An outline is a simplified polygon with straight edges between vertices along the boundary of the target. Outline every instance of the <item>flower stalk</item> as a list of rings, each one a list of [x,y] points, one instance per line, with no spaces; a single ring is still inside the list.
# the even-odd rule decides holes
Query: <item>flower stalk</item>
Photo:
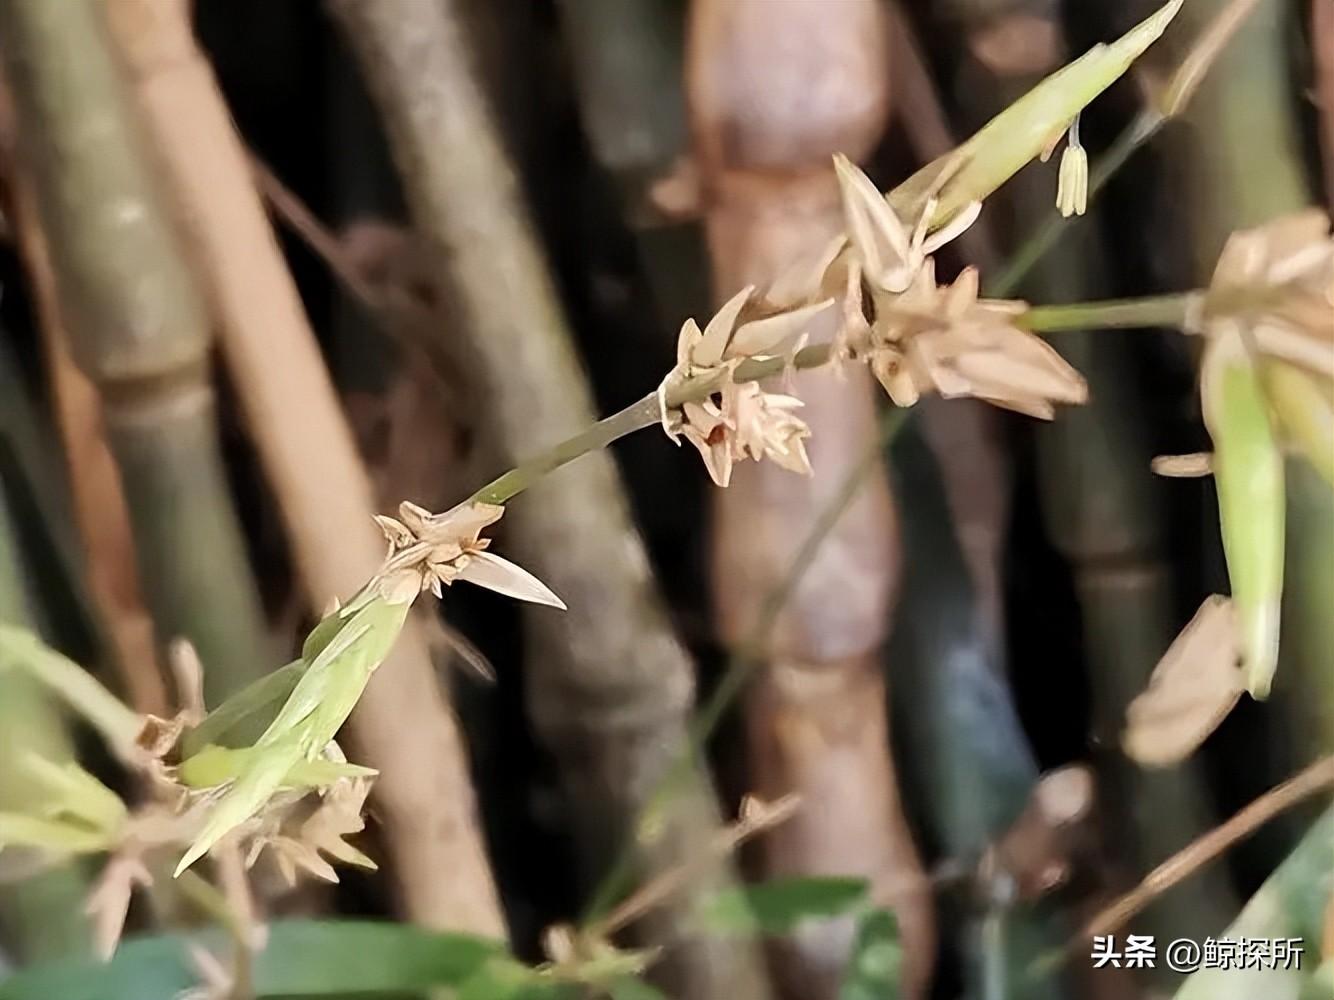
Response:
[[[503,505],[553,471],[593,451],[597,451],[634,432],[660,423],[660,405],[656,393],[652,393],[525,461],[485,485],[470,496],[469,501]],[[1090,328],[1184,327],[1201,299],[1198,291],[1184,293],[1142,298],[1032,307],[1018,317],[1016,324],[1032,332],[1057,333]],[[781,374],[785,369],[806,370],[829,365],[835,347],[830,343],[808,345],[793,355],[745,360],[735,368],[733,377],[737,382],[757,381]],[[669,408],[705,398],[720,389],[724,376],[716,372],[682,379],[667,388],[666,399]]]

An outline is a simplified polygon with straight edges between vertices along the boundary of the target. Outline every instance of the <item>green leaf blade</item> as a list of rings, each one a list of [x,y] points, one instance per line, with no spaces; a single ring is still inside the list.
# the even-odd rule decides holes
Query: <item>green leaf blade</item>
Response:
[[[702,930],[723,935],[786,934],[807,920],[830,919],[848,914],[865,905],[869,889],[866,879],[834,876],[781,878],[762,883],[722,890],[705,898],[696,913],[696,918]]]
[[[963,145],[928,164],[888,194],[891,203],[901,218],[917,219],[934,189],[938,200],[932,228],[953,219],[968,205],[986,198],[1025,165],[1039,155],[1081,110],[1124,74],[1134,61],[1160,37],[1179,11],[1183,0],[1172,0],[1112,44],[1099,45],[1045,79],[983,127]]]
[[[839,1000],[896,1000],[900,995],[901,972],[903,957],[896,920],[891,910],[877,909],[866,913],[860,922],[839,995]]]
[[[382,921],[277,921],[271,927],[268,946],[257,956],[254,969],[255,992],[259,998],[345,997],[349,995],[399,997],[439,987],[459,987],[488,962],[505,954],[503,943],[465,934],[444,934]],[[189,956],[188,942],[198,942],[224,956],[229,945],[224,934],[215,932],[197,936],[174,934],[127,940],[108,963],[92,960],[53,963],[28,969],[0,982],[0,1000],[34,1000],[39,997],[66,1000],[172,1000],[180,992],[199,984]]]

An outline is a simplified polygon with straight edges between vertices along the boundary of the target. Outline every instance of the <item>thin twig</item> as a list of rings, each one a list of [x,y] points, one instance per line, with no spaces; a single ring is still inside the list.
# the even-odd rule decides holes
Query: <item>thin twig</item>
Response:
[[[1031,331],[1046,333],[1076,330],[1162,327],[1182,329],[1202,309],[1204,294],[1201,290],[1134,299],[1097,301],[1032,308],[1017,319],[1016,323]]]
[[[256,185],[261,195],[279,217],[328,268],[358,302],[371,312],[378,313],[386,307],[383,300],[355,262],[351,260],[343,243],[275,173],[261,160],[251,152],[250,163]]]
[[[1286,781],[1260,796],[1229,819],[1198,838],[1147,874],[1136,887],[1113,901],[1086,924],[1078,940],[1084,940],[1113,932],[1138,914],[1154,899],[1224,853],[1230,847],[1254,833],[1258,828],[1284,811],[1313,796],[1334,786],[1334,755],[1317,761]]]
[[[785,822],[795,814],[800,804],[796,796],[788,795],[768,804],[747,797],[736,822],[717,832],[704,849],[680,864],[659,874],[629,895],[604,917],[587,925],[584,930],[586,935],[595,939],[604,939],[624,928],[647,912],[659,906],[686,887],[696,876],[713,864],[729,856],[741,843]]]

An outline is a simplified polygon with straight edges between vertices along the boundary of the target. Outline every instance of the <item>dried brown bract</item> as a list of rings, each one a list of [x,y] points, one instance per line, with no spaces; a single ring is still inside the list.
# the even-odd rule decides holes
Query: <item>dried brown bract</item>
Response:
[[[1279,218],[1254,229],[1235,233],[1224,247],[1199,313],[1191,325],[1193,331],[1213,336],[1241,325],[1252,351],[1291,363],[1325,378],[1334,378],[1334,240],[1330,234],[1330,219],[1323,209],[1311,209]]]
[[[296,885],[299,872],[303,871],[331,883],[339,882],[335,870],[323,855],[345,863],[375,869],[375,862],[344,839],[364,829],[363,807],[374,779],[363,777],[339,780],[322,791],[318,798],[306,797],[288,807],[284,814],[272,818],[265,828],[250,839],[246,860],[247,867],[252,867],[266,848],[288,885]]]
[[[466,502],[438,515],[405,500],[400,506],[398,519],[378,515],[375,520],[389,541],[389,550],[380,577],[381,592],[389,601],[408,602],[427,589],[440,598],[443,588],[460,579],[517,599],[564,609],[564,603],[544,584],[519,566],[487,551],[490,540],[479,537],[482,530],[499,520],[504,512],[503,506],[478,502]]]
[[[973,397],[1035,417],[1052,419],[1055,403],[1078,404],[1087,400],[1086,381],[1047,343],[1015,322],[1028,308],[1022,302],[978,299],[978,272],[967,268],[951,286],[936,284],[933,261],[927,260],[908,289],[896,297],[880,299],[865,344],[851,343],[852,357],[865,360],[896,404],[911,407],[923,393],[936,392],[945,398]]]
[[[935,213],[936,203],[934,197],[928,199],[920,217],[910,229],[898,216],[885,197],[868,177],[845,156],[836,154],[834,161],[842,195],[848,238],[863,275],[873,291],[895,294],[904,292],[912,285],[931,254],[966,230],[976,220],[981,208],[981,202],[974,202],[934,232],[928,232],[928,226]],[[940,182],[947,180],[949,175],[943,175]]]
[[[1163,656],[1150,678],[1149,687],[1129,705],[1123,743],[1128,756],[1148,766],[1166,766],[1184,759],[1200,745],[1234,707],[1245,688],[1245,676],[1239,665],[1240,651],[1235,610],[1230,600],[1217,595],[1209,597]]]

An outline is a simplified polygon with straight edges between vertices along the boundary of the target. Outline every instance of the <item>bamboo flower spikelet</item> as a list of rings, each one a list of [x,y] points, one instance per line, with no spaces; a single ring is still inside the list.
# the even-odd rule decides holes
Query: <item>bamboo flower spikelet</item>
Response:
[[[864,174],[843,157],[835,157],[851,240],[845,328],[837,354],[867,362],[896,405],[911,406],[926,392],[934,391],[946,398],[973,397],[1035,417],[1052,419],[1054,403],[1081,404],[1088,398],[1084,379],[1041,339],[1015,323],[1028,307],[1022,302],[978,299],[979,279],[975,269],[966,269],[952,285],[937,285],[933,258],[925,255],[964,230],[975,219],[980,205],[971,205],[929,237],[923,220],[905,243],[904,228],[888,202]],[[869,291],[873,316],[869,321],[863,316],[863,280]],[[922,220],[932,216],[932,204],[929,200]]]
[[[834,161],[841,191],[848,234],[863,275],[874,290],[891,293],[902,293],[912,285],[923,264],[930,255],[969,228],[979,215],[982,205],[980,201],[972,201],[943,225],[928,232],[937,204],[934,195],[928,197],[925,207],[910,233],[886,198],[868,177],[845,156],[836,153]],[[948,174],[941,177],[942,183],[950,178]]]
[[[683,436],[700,452],[712,480],[721,487],[729,485],[734,461],[769,458],[785,469],[809,475],[811,470],[803,442],[811,432],[794,412],[803,403],[792,396],[765,392],[756,381],[734,382],[735,369],[742,361],[777,356],[786,353],[796,354],[811,321],[833,305],[833,299],[789,308],[774,300],[774,292],[761,296],[749,285],[723,305],[702,331],[692,318],[683,325],[678,339],[677,363],[659,387],[658,395],[663,428],[674,442]],[[707,397],[670,410],[666,401],[668,388],[679,380],[701,377],[719,379],[718,388]]]
[[[208,746],[182,763],[181,772],[188,784],[209,785],[220,767],[224,778],[206,795],[219,795],[210,805],[204,825],[176,868],[177,876],[215,846],[223,837],[255,818],[281,789],[318,787],[346,778],[369,778],[373,772],[342,763],[333,740],[401,631],[412,603],[426,589],[440,596],[443,586],[462,579],[522,600],[563,608],[561,600],[528,572],[486,551],[489,542],[479,534],[503,514],[502,506],[468,502],[437,516],[407,501],[400,506],[400,520],[384,517],[376,519],[389,541],[389,551],[380,573],[345,605],[335,609],[310,633],[301,652],[306,670],[280,711],[253,746],[235,750]],[[324,876],[317,851],[292,852],[292,837],[280,838],[271,831],[266,836],[276,844],[278,856]],[[322,848],[339,857],[341,837],[321,840]],[[345,817],[335,829],[352,830]]]
[[[1282,217],[1257,228],[1234,234],[1223,249],[1210,286],[1187,321],[1187,331],[1202,334],[1207,341],[1201,366],[1201,398],[1215,453],[1206,467],[1217,481],[1223,541],[1237,615],[1241,654],[1250,693],[1257,698],[1267,697],[1278,657],[1285,537],[1284,444],[1296,447],[1329,481],[1334,482],[1334,269],[1334,239],[1330,238],[1328,217],[1319,209]]]
[[[854,359],[863,355],[896,405],[912,406],[923,393],[935,391],[945,398],[974,397],[1007,409],[1048,420],[1054,418],[1054,403],[1081,405],[1088,397],[1084,378],[1043,340],[1015,323],[1028,310],[1025,302],[978,299],[979,278],[975,269],[965,269],[951,286],[936,284],[933,261],[928,260],[904,294],[879,303],[864,352],[854,349]]]
[[[380,588],[386,597],[411,600],[419,593],[428,589],[438,598],[442,596],[442,587],[461,579],[516,599],[565,609],[565,604],[548,587],[520,567],[487,551],[490,541],[479,537],[481,530],[495,523],[505,513],[502,506],[478,502],[466,503],[437,515],[406,500],[400,505],[399,520],[380,515],[375,519],[389,540],[390,550],[380,576]]]

